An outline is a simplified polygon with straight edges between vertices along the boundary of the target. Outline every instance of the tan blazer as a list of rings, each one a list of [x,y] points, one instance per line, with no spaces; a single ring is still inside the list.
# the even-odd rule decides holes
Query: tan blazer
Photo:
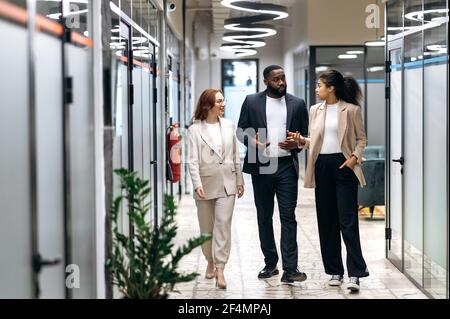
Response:
[[[216,150],[212,138],[208,132],[206,125],[204,121],[195,121],[189,128],[189,170],[194,189],[194,199],[201,200],[195,192],[195,189],[202,186],[206,196],[205,200],[223,197],[236,194],[236,187],[244,184],[240,163],[239,150],[237,145],[236,130],[234,125],[229,119],[220,118],[220,123],[222,139],[222,148],[223,152],[221,154]]]
[[[361,107],[342,101],[338,101],[338,137],[343,155],[348,159],[354,154],[358,160],[358,164],[354,167],[354,172],[359,181],[361,187],[365,187],[366,183],[360,164],[363,160],[364,151],[367,141],[361,113]],[[303,148],[309,149],[306,172],[304,182],[304,187],[309,188],[315,188],[315,180],[314,173],[315,163],[320,153],[322,145],[325,126],[326,106],[326,101],[312,106],[310,110],[309,131],[310,137],[306,139],[306,143]]]

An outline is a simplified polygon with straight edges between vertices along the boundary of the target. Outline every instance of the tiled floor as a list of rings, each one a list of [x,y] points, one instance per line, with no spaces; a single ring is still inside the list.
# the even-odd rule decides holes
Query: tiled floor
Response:
[[[355,298],[378,299],[415,298],[428,298],[385,258],[384,220],[374,220],[360,219],[360,228],[363,253],[367,263],[371,276],[361,279],[361,292],[354,294],[349,293],[344,285],[340,287],[331,287],[327,286],[328,275],[324,274],[320,253],[313,190],[300,188],[297,211],[299,258],[299,268],[308,274],[308,278],[305,282],[288,285],[280,283],[281,274],[266,280],[259,280],[256,275],[264,265],[259,243],[256,216],[256,209],[253,202],[253,196],[250,178],[245,174],[246,181],[246,192],[243,198],[237,200],[233,217],[232,234],[232,246],[230,258],[225,270],[225,276],[228,286],[226,290],[216,289],[214,280],[204,278],[206,263],[199,247],[190,254],[182,259],[180,270],[201,273],[194,281],[176,285],[177,292],[171,293],[171,298],[195,299],[199,298],[204,299],[212,298],[221,299],[231,298],[236,299],[246,298],[265,299],[275,298],[280,299],[314,299],[318,298],[327,299],[348,299]],[[178,229],[177,244],[181,244],[187,239],[199,233],[195,202],[190,195],[183,197],[178,210]],[[279,248],[280,226],[277,204],[275,205],[274,222],[276,240]],[[278,266],[281,271],[281,260]],[[343,253],[345,262],[345,247]]]

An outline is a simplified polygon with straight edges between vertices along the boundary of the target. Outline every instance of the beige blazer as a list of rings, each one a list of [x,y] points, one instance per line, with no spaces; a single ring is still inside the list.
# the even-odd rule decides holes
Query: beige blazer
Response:
[[[238,185],[244,185],[243,177],[240,164],[239,150],[237,145],[236,130],[234,125],[229,119],[219,118],[222,138],[222,150],[221,154],[216,148],[208,131],[204,121],[195,121],[189,128],[189,170],[194,189],[194,199],[201,200],[195,192],[195,189],[202,186],[206,196],[205,200],[223,197],[236,194],[236,189]]]
[[[366,183],[360,164],[362,164],[364,152],[367,140],[361,113],[361,107],[342,101],[338,101],[338,137],[343,155],[348,159],[354,154],[358,160],[358,164],[354,167],[354,172],[359,181],[361,187],[365,187]],[[315,163],[320,153],[322,145],[325,126],[326,109],[326,101],[312,106],[310,110],[309,131],[310,137],[306,139],[306,143],[303,148],[309,149],[306,172],[304,182],[304,187],[309,188],[315,188],[315,177],[314,173]]]

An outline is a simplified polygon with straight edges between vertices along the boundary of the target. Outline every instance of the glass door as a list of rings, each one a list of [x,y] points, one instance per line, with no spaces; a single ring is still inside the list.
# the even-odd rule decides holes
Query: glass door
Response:
[[[388,73],[389,93],[389,97],[387,101],[388,109],[388,125],[389,131],[387,147],[388,145],[387,168],[390,172],[390,176],[388,188],[388,207],[387,211],[388,215],[387,254],[392,263],[398,268],[403,270],[403,165],[404,161],[403,156],[403,113],[402,70],[403,66],[402,59],[402,47],[398,47],[388,50],[388,56],[390,63],[390,72]]]

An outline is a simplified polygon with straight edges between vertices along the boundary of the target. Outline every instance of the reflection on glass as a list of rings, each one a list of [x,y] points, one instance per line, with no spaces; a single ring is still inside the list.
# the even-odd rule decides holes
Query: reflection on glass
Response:
[[[40,0],[36,2],[37,14],[57,22],[62,23],[63,18],[62,14],[64,11],[65,19],[65,26],[74,32],[76,32],[86,37],[89,37],[88,28],[88,14],[90,2],[87,0],[68,0],[64,2],[60,1],[48,1]]]
[[[367,74],[367,78],[372,80],[377,79],[382,79],[384,83],[385,70],[384,61],[384,47],[368,47],[367,50],[366,68]]]
[[[23,8],[26,8],[27,6],[27,0],[10,0],[6,2],[9,2],[15,5],[19,6]]]
[[[166,44],[169,52],[175,57],[173,58],[179,59],[180,55],[178,54],[180,53],[179,46],[179,42],[175,35],[174,34],[169,28],[168,30],[166,40]]]
[[[423,153],[423,132],[422,128],[423,124],[423,68],[422,32],[416,32],[404,38],[405,65],[404,80],[404,155],[405,160],[404,169],[404,239],[405,272],[411,276],[417,283],[422,284],[423,274],[422,268],[423,240],[423,164],[422,156],[417,155]]]
[[[133,1],[131,0],[121,0],[120,3],[120,7],[121,11],[125,13],[126,15],[132,19],[134,19],[133,12],[132,14],[133,8]]]
[[[435,298],[441,299],[448,298],[448,242],[447,238],[448,222],[448,208],[446,195],[448,191],[447,181],[448,171],[446,149],[442,145],[448,144],[448,137],[446,133],[446,122],[441,119],[448,119],[448,109],[445,102],[448,94],[448,51],[447,28],[448,12],[446,0],[437,0],[432,2],[424,1],[424,12],[423,17],[426,24],[431,27],[424,30],[424,146],[424,227],[424,288]]]
[[[387,2],[387,30],[388,38],[395,35],[403,32],[403,0],[391,0]]]
[[[404,17],[404,21],[405,31],[408,30],[420,29],[423,23],[423,15],[422,0],[405,0],[404,2],[405,8]]]
[[[439,0],[437,1],[425,1],[424,6],[424,12],[423,17],[425,21],[431,27],[424,30],[424,58],[428,59],[439,58],[434,60],[437,62],[443,62],[444,57],[448,55],[447,31],[448,25],[446,21],[448,20],[448,12],[446,0]]]
[[[423,59],[422,35],[420,31],[419,33],[415,33],[407,36],[405,38],[405,55],[404,62],[406,63],[411,62],[415,62],[419,61]]]
[[[36,10],[37,14],[51,19],[60,22],[62,14],[62,2],[58,1],[49,1],[40,0],[36,1]]]
[[[123,61],[121,62],[127,63],[126,57],[127,39],[121,35],[120,25],[120,21],[118,16],[113,12],[111,12],[111,22],[112,27],[111,31],[110,48],[112,51],[112,55],[117,58],[121,60]]]
[[[364,92],[364,47],[330,47],[322,48],[320,47],[316,49],[316,64],[315,68],[316,74],[316,81],[315,85],[317,85],[317,79],[319,78],[320,74],[328,70],[334,69],[339,71],[345,76],[350,76],[356,79],[361,86],[362,91]],[[348,53],[352,51],[352,55]],[[359,54],[353,54],[357,52]],[[311,97],[312,101],[313,97]]]
[[[159,37],[159,28],[158,30],[159,23],[158,25],[159,20],[158,11],[155,7],[151,6],[149,6],[148,16],[144,17],[148,22],[149,26],[149,30],[148,33],[156,39],[160,38]]]
[[[67,6],[65,12],[67,12],[65,16],[66,20],[66,26],[73,31],[83,35],[87,37],[90,37],[88,30],[88,21],[89,1],[85,0],[72,0],[64,2]]]
[[[304,51],[294,55],[294,70],[295,68],[294,75],[294,94],[299,97],[305,100],[305,103],[308,104],[308,100],[307,98],[308,94],[307,87],[307,75],[309,64],[309,59],[308,50]]]

